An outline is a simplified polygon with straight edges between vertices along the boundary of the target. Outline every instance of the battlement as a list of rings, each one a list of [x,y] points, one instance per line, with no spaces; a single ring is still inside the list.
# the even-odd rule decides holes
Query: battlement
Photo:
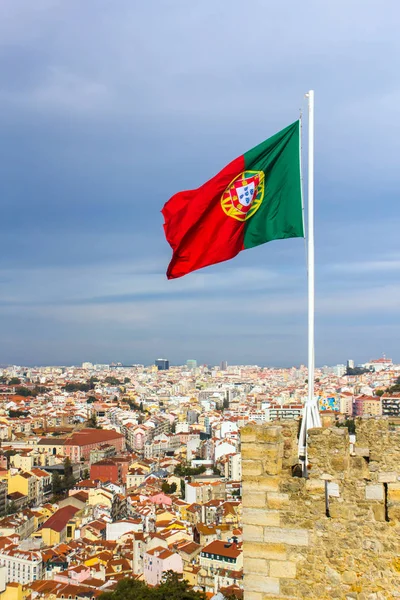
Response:
[[[347,428],[310,429],[308,437],[308,478],[296,477],[298,422],[283,422],[260,426],[247,426],[241,431],[242,448],[245,600],[257,600],[299,598],[374,600],[400,597],[400,432],[391,430],[387,419],[357,419],[355,444],[351,444]]]

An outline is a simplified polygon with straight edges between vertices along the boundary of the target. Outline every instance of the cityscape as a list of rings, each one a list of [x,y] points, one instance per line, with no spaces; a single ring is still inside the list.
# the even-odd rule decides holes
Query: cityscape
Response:
[[[181,366],[171,366],[167,358],[157,358],[152,366],[84,363],[75,367],[2,367],[0,378],[0,586],[12,597],[95,597],[113,589],[120,580],[129,577],[141,579],[149,586],[157,586],[168,570],[181,574],[194,590],[242,598],[243,592],[242,464],[240,430],[250,425],[297,421],[301,418],[307,386],[307,369],[303,366],[286,369],[228,365],[224,360],[217,366],[198,365],[193,358]],[[358,417],[388,416],[394,427],[400,423],[400,366],[384,356],[356,366],[354,360],[316,370],[315,384],[323,426],[351,427]]]
[[[0,0],[0,201],[0,600],[400,600],[400,302],[399,201],[400,1],[346,0],[304,2],[261,0],[146,0]]]

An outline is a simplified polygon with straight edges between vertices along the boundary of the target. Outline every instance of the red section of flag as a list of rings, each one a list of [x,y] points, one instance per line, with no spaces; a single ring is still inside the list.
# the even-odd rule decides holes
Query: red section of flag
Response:
[[[221,206],[221,196],[233,179],[245,169],[244,157],[242,156],[233,161],[214,177],[197,189],[177,193],[166,203],[162,211],[165,219],[164,228],[166,237],[173,250],[173,256],[167,271],[168,279],[178,278],[200,268],[230,259],[237,255],[243,248],[244,223],[236,219],[227,217]]]

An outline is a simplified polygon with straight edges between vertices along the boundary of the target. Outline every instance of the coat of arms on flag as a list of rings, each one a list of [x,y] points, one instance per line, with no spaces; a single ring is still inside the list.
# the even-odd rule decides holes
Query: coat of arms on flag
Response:
[[[226,189],[221,198],[221,204],[222,208],[227,215],[240,221],[244,221],[250,218],[257,210],[261,204],[264,196],[264,171],[244,171],[235,178]]]

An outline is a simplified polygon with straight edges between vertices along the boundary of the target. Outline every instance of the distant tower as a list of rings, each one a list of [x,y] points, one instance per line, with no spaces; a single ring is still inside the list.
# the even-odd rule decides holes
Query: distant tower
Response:
[[[220,370],[223,371],[227,370],[228,363],[226,362],[228,361],[222,361],[220,364]]]
[[[192,370],[197,368],[197,360],[191,359],[190,359],[186,361],[186,366],[190,369]]]
[[[169,360],[164,358],[160,358],[155,360],[155,366],[157,366],[158,370],[158,371],[162,371],[169,370]]]
[[[348,361],[347,359],[347,368],[352,369],[354,369],[354,360],[349,359]]]

